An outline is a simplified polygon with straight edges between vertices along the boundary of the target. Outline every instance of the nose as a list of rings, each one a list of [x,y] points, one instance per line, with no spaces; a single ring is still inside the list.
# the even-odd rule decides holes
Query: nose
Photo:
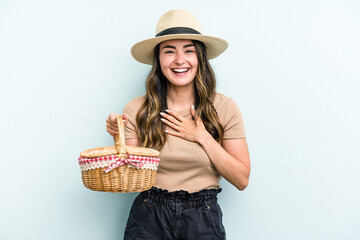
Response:
[[[183,53],[179,52],[176,54],[175,63],[175,64],[180,65],[182,65],[185,61]]]

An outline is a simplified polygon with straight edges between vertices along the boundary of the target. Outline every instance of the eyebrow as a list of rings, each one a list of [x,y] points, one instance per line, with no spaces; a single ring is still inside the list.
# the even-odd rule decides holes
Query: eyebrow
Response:
[[[185,45],[184,48],[191,47],[195,46],[193,45],[195,44],[187,44],[189,45]]]
[[[176,47],[175,46],[167,45],[163,47],[163,49],[166,48],[176,49]],[[191,47],[195,46],[193,45],[195,44],[188,44],[184,46],[184,48]]]
[[[165,46],[164,45],[163,49],[166,48],[177,49],[173,46],[169,45]]]

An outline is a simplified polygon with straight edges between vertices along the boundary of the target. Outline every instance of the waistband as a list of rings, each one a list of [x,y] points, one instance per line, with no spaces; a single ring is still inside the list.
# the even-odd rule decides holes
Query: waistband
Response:
[[[143,200],[152,202],[161,205],[172,207],[176,205],[180,205],[185,208],[196,207],[207,205],[211,205],[217,203],[217,194],[223,190],[221,188],[217,189],[205,189],[198,192],[192,193],[183,190],[171,192],[169,192],[166,190],[153,187],[151,189],[140,193],[139,197]]]

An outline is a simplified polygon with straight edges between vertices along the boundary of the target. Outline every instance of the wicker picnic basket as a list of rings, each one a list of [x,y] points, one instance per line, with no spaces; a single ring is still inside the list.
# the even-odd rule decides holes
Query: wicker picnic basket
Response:
[[[86,188],[96,191],[111,192],[141,192],[149,189],[154,185],[156,178],[157,168],[159,164],[159,157],[160,153],[154,149],[130,146],[125,146],[124,127],[121,115],[118,115],[117,120],[119,128],[119,135],[115,135],[114,138],[115,146],[99,147],[81,152],[78,160],[81,170],[83,182]]]

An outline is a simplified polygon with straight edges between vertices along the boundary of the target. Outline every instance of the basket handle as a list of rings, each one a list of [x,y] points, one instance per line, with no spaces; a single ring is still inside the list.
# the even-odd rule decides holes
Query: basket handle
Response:
[[[118,114],[117,117],[117,121],[119,132],[119,134],[115,134],[114,137],[115,148],[118,156],[121,159],[128,158],[128,156],[126,153],[125,142],[124,125],[122,117],[122,115]]]

